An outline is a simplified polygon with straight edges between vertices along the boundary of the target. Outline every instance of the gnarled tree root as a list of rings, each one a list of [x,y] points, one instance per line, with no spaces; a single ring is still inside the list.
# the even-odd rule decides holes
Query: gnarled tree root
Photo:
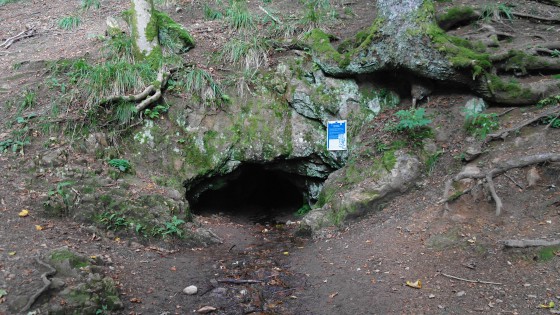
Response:
[[[501,214],[503,206],[501,199],[497,194],[493,180],[494,177],[514,168],[519,168],[535,164],[546,162],[560,162],[560,154],[556,153],[543,153],[545,154],[530,155],[508,160],[501,163],[496,167],[486,172],[462,172],[445,182],[444,199],[446,212],[450,210],[449,205],[450,198],[449,193],[453,183],[460,180],[469,178],[472,179],[484,179],[486,182],[490,191],[491,195],[495,202],[496,206],[496,217]]]
[[[140,93],[133,95],[122,95],[112,96],[102,101],[101,103],[104,104],[112,103],[120,101],[135,102],[140,102],[135,107],[138,112],[142,111],[160,99],[162,94],[162,90],[166,83],[171,73],[164,68],[161,68],[158,72],[156,82],[153,84],[147,87]]]
[[[7,49],[15,42],[25,38],[34,36],[36,33],[35,29],[28,29],[24,31],[23,31],[16,35],[8,38],[1,44],[0,43],[0,48],[4,48]]]
[[[526,120],[513,127],[501,130],[495,133],[488,134],[484,142],[485,143],[491,142],[491,141],[499,139],[505,140],[505,139],[509,134],[514,133],[526,126],[536,122],[545,117],[556,114],[560,114],[560,106],[556,106],[532,118]]]
[[[44,284],[41,288],[34,293],[29,299],[27,304],[22,308],[20,312],[23,313],[29,310],[31,307],[39,297],[42,294],[50,288],[51,282],[48,278],[56,273],[56,269],[54,268],[50,265],[44,262],[37,257],[35,259],[37,263],[43,266],[49,270],[42,274],[41,273],[41,278]]]
[[[547,241],[543,240],[506,240],[501,243],[503,243],[505,247],[514,248],[539,247],[542,246],[553,246],[560,245],[560,240]]]

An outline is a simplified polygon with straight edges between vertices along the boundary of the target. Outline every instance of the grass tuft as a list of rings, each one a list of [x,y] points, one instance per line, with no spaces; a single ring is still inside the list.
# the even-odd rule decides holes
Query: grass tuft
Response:
[[[58,21],[58,26],[61,28],[65,30],[71,30],[77,27],[81,24],[81,20],[80,17],[76,16],[66,16]]]

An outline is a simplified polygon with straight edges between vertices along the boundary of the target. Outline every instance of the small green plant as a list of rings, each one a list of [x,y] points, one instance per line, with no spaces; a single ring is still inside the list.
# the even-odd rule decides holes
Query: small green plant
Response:
[[[329,0],[305,0],[304,3],[305,8],[303,17],[298,22],[308,29],[317,28],[327,20],[330,18],[332,19],[337,17],[337,13]]]
[[[395,114],[399,120],[397,124],[393,128],[397,131],[415,131],[419,129],[425,128],[431,123],[430,119],[426,117],[424,108],[416,108],[418,109],[400,110]]]
[[[434,153],[430,155],[429,155],[426,161],[426,168],[428,173],[431,174],[434,170],[437,163],[439,159],[443,153],[443,151],[438,151]]]
[[[108,306],[106,305],[102,305],[102,307],[96,310],[95,315],[104,315],[108,314]]]
[[[144,112],[144,116],[145,114],[148,118],[153,119],[159,118],[161,113],[164,113],[168,111],[169,107],[170,106],[160,105],[156,105],[156,106],[150,109],[146,109]]]
[[[28,139],[22,140],[7,139],[5,140],[0,141],[0,153],[4,153],[7,152],[11,147],[11,149],[13,153],[17,153],[19,151],[22,155],[24,146],[30,143]]]
[[[429,127],[431,120],[426,116],[424,108],[416,108],[418,109],[401,110],[394,114],[400,120],[395,124],[391,124],[386,127],[387,130],[393,132],[401,132],[405,134],[412,140],[413,144],[418,145],[422,139],[428,138],[432,136],[432,131]]]
[[[65,30],[69,30],[73,29],[77,27],[81,24],[81,20],[80,17],[76,16],[67,16],[65,17],[64,17],[58,21],[58,26],[63,29]]]
[[[129,171],[131,169],[131,165],[129,161],[124,159],[112,159],[108,161],[108,164],[113,167],[118,169],[119,171],[124,173],[125,172]]]
[[[100,8],[100,0],[82,0],[81,5],[82,9],[84,10],[88,10],[93,7],[93,8],[98,9]]]
[[[511,21],[514,17],[510,6],[506,4],[500,3],[494,3],[486,5],[484,8],[481,15],[481,19],[487,22],[493,19],[500,21],[504,16],[506,20]]]
[[[294,215],[298,217],[302,217],[308,213],[312,210],[310,206],[307,204],[305,204],[297,210]]]
[[[64,213],[60,213],[63,215],[68,215],[69,213],[72,201],[71,198],[70,190],[69,186],[73,185],[74,183],[70,181],[64,181],[57,184],[55,188],[48,191],[47,196],[47,200],[44,205],[47,206],[51,206],[53,202],[57,200],[61,201],[64,206]]]
[[[181,238],[184,236],[184,232],[182,228],[181,229],[181,225],[185,224],[185,220],[179,219],[175,216],[172,217],[171,221],[165,223],[165,228],[163,229],[161,234],[164,236],[171,235],[171,236],[175,235]]]
[[[551,56],[551,57],[556,58],[560,57],[560,50],[556,49],[554,49],[553,51],[552,49]]]
[[[126,228],[129,224],[129,223],[125,216],[120,213],[109,212],[107,211],[102,213],[98,216],[97,221],[104,225],[105,225],[106,229],[109,230],[115,230],[113,231],[119,230],[123,228]]]
[[[498,129],[499,127],[499,122],[497,114],[493,113],[487,114],[478,112],[474,110],[465,110],[465,127],[466,131],[472,135],[477,137],[480,139],[484,139],[489,133]]]
[[[544,124],[549,125],[550,123],[550,128],[560,128],[560,117],[557,115],[550,115],[541,119],[541,122]]]
[[[552,106],[560,104],[560,94],[558,95],[553,96],[540,100],[537,104],[537,108],[542,108],[548,106]]]
[[[221,12],[214,9],[207,4],[204,4],[203,10],[204,16],[207,20],[214,20],[221,19],[223,18],[223,14]]]
[[[28,90],[26,91],[25,91],[21,105],[21,110],[23,110],[31,108],[36,104],[36,94],[34,91]]]

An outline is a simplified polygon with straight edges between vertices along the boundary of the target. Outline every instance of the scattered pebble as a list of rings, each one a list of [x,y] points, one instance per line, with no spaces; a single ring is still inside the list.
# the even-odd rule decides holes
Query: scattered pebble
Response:
[[[427,297],[430,299],[436,298],[435,297],[435,295],[433,294],[431,294]]]
[[[460,291],[456,293],[457,298],[458,297],[461,297],[465,295],[467,293],[464,291]]]
[[[183,289],[183,293],[187,294],[188,295],[193,295],[197,294],[198,290],[198,288],[196,286],[192,285]]]
[[[216,307],[209,306],[205,306],[197,310],[197,313],[204,314],[210,313],[218,309],[214,308]]]

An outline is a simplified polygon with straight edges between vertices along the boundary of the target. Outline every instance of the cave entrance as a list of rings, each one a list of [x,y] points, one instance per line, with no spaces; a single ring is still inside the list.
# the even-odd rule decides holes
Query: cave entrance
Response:
[[[279,170],[268,169],[259,164],[247,164],[241,166],[231,173],[219,178],[213,178],[211,188],[204,191],[195,200],[187,194],[193,213],[205,215],[220,213],[256,223],[269,223],[284,222],[290,219],[293,220],[294,213],[306,202],[304,179],[298,175]]]

